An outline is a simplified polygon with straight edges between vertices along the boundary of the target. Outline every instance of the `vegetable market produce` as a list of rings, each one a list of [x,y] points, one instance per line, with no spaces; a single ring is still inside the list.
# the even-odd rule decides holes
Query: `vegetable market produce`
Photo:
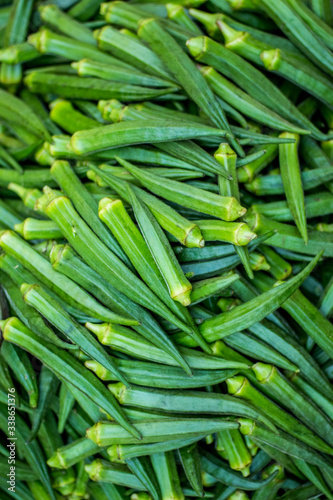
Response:
[[[333,499],[333,3],[325,0],[0,0],[0,500],[37,500],[290,500]]]

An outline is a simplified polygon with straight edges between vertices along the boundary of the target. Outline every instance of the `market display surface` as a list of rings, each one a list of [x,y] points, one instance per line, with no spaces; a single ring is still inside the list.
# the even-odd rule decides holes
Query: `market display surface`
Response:
[[[102,2],[97,0],[0,0],[0,500],[184,500],[203,498],[214,500],[333,500],[333,139],[333,3],[329,0],[147,0]]]

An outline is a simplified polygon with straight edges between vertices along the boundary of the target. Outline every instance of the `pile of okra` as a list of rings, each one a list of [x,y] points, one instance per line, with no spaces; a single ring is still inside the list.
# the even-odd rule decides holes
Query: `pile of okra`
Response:
[[[0,500],[189,500],[197,498],[216,500],[333,500],[333,139],[333,5],[331,0],[168,0],[139,0],[102,2],[98,0],[0,0]]]

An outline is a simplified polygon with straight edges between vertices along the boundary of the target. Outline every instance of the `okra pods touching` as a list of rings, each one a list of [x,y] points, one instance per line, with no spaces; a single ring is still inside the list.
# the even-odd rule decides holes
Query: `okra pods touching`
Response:
[[[196,497],[220,500],[305,500],[319,496],[332,498],[333,430],[333,263],[333,11],[329,0],[147,0],[124,1],[78,0],[46,1],[0,0],[0,433],[7,442],[0,445],[0,497],[27,500],[188,500]],[[15,464],[9,463],[15,446]]]

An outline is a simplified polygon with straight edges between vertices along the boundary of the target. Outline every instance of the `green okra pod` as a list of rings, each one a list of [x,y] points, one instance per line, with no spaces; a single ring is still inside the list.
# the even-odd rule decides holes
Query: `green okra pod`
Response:
[[[90,29],[85,26],[68,15],[62,10],[59,9],[57,5],[51,5],[40,6],[38,10],[42,20],[49,26],[53,28],[57,31],[60,31],[65,34],[76,40],[86,43],[94,45],[96,44],[93,34]]]
[[[304,461],[297,458],[293,458],[294,462],[297,467],[304,475],[308,479],[324,494],[325,494],[328,499],[332,500],[333,497],[320,471],[316,466],[308,464]]]
[[[202,233],[205,241],[220,241],[234,244],[235,245],[248,245],[250,241],[256,238],[256,234],[251,231],[246,223],[242,222],[227,222],[216,220],[199,220],[195,221]]]
[[[170,419],[140,421],[136,422],[135,427],[140,433],[142,437],[139,444],[147,444],[161,442],[167,440],[184,439],[198,437],[202,435],[207,435],[218,430],[238,428],[238,423],[228,421],[223,419],[187,418],[168,418]],[[102,421],[97,423],[87,431],[87,437],[100,446],[108,446],[114,444],[135,444],[138,438],[133,438],[127,431],[123,431],[121,426],[112,422]]]
[[[159,484],[162,498],[173,498],[176,500],[184,500],[184,495],[181,487],[179,475],[177,468],[175,457],[172,451],[162,452],[151,455],[151,461],[157,477]]]
[[[79,76],[90,76],[122,83],[144,87],[167,87],[170,85],[170,81],[148,74],[138,71],[140,70],[120,67],[115,64],[108,64],[107,67],[104,63],[89,59],[83,59],[79,61],[72,63],[72,67],[77,71]],[[1,58],[1,51],[0,56]]]
[[[0,61],[7,64],[12,65],[20,64],[21,63],[30,61],[40,57],[40,53],[31,45],[26,42],[21,43],[9,46],[0,50]]]
[[[198,451],[197,442],[192,444],[178,449],[179,456],[186,476],[190,484],[196,493],[201,497],[204,495],[201,473],[200,457]]]
[[[272,274],[276,280],[284,280],[290,276],[292,272],[292,267],[290,263],[286,261],[277,253],[271,248],[266,245],[261,246],[261,250],[266,258],[270,266],[270,274]]]
[[[252,458],[249,451],[246,446],[242,437],[238,429],[229,430],[223,431],[218,434],[218,440],[223,446],[231,469],[241,471],[245,471],[250,465],[252,461]]]
[[[257,69],[239,56],[207,37],[199,37],[188,40],[187,45],[193,57],[200,62],[201,61],[222,72],[226,76],[237,82],[241,89],[260,102],[286,119],[301,127],[296,133],[303,134],[311,133],[318,139],[324,135],[298,110],[284,94]]]
[[[245,489],[248,490],[256,490],[266,484],[270,482],[272,478],[265,479],[261,481],[253,480],[250,478],[243,478],[241,474],[233,470],[224,462],[210,453],[205,450],[201,448],[200,450],[201,460],[201,466],[204,471],[208,473],[219,481],[220,481],[227,485]]]
[[[36,374],[29,358],[26,353],[9,342],[3,342],[1,349],[1,355],[12,371],[14,376],[22,387],[24,388],[28,395],[29,401],[30,408],[36,408],[38,404],[38,388]]]
[[[295,11],[295,6],[300,5],[298,1],[283,0],[276,5],[273,5],[266,0],[260,0],[260,5],[263,9],[274,21],[293,43],[313,61],[318,66],[331,75],[333,71],[333,57],[330,51],[307,24],[299,14],[302,10]]]
[[[233,282],[239,280],[240,276],[234,272],[230,272],[220,276],[213,278],[196,282],[192,284],[191,298],[191,302],[192,306],[212,296],[221,294],[222,290],[229,287]]]
[[[35,71],[28,74],[25,78],[25,84],[31,92],[36,93],[47,94],[51,92],[55,93],[61,97],[67,98],[87,100],[110,99],[119,99],[127,101],[135,101],[145,99],[149,99],[174,92],[174,87],[163,89],[155,89],[147,87],[141,87],[129,84],[125,85],[118,82],[107,81],[96,78],[82,78],[78,76],[70,75],[59,75],[55,73],[39,72]]]
[[[151,462],[149,457],[142,456],[144,457],[137,457],[126,460],[126,465],[135,476],[140,480],[144,487],[144,489],[148,491],[154,500],[159,500],[160,496],[160,490],[159,485]]]
[[[164,179],[162,186],[159,177],[145,171],[136,167],[132,164],[126,161],[120,159],[122,164],[148,189],[157,195],[174,202],[192,209],[230,221],[234,220],[245,213],[245,209],[241,206],[234,197],[224,197],[196,188],[192,187],[191,192],[187,189],[185,184],[169,179]]]
[[[106,368],[110,370],[115,376],[120,377],[127,384],[126,379],[117,368],[112,359],[89,332],[83,326],[78,323],[63,309],[59,303],[55,300],[44,290],[38,285],[31,285],[23,284],[21,287],[21,292],[26,303],[34,308],[59,330],[63,333],[84,352],[100,363]]]
[[[333,415],[333,406],[332,401],[325,396],[312,386],[306,381],[297,373],[293,373],[290,378],[291,382],[307,396],[331,419]]]
[[[136,490],[144,490],[146,489],[142,482],[133,474],[132,474],[127,466],[120,464],[114,464],[104,460],[97,459],[91,463],[85,466],[85,469],[88,473],[90,478],[94,481],[103,482],[108,482],[123,485],[129,488],[133,488]]]
[[[330,469],[331,467],[330,463],[312,448],[282,431],[276,434],[260,426],[256,423],[248,419],[238,419],[240,426],[240,430],[242,434],[250,436],[255,443],[266,443],[283,452],[310,463],[321,467]]]
[[[50,172],[64,192],[68,195],[74,205],[80,214],[88,224],[105,244],[119,257],[126,263],[130,263],[129,262],[125,255],[111,234],[101,222],[98,217],[98,207],[97,203],[81,182],[67,161],[55,161],[52,166]]]
[[[227,380],[228,392],[237,397],[242,398],[251,403],[272,419],[272,420],[279,428],[312,447],[320,452],[332,454],[332,448],[314,432],[309,429],[302,423],[293,416],[288,413],[275,403],[269,399],[270,394],[268,390],[266,396],[264,395],[243,376],[237,376]]]
[[[32,308],[28,307],[26,303],[23,301],[21,293],[20,293],[18,284],[12,280],[9,274],[5,274],[1,272],[0,276],[1,280],[1,284],[4,289],[7,300],[13,311],[29,329],[33,329],[36,334],[42,338],[60,347],[71,349],[76,347],[68,343],[62,341],[43,320],[39,313]],[[6,254],[0,256],[0,268],[7,272],[8,267],[18,264],[17,261],[13,260]]]
[[[67,445],[65,445],[57,449],[48,460],[47,464],[51,467],[62,469],[67,469],[84,459],[94,455],[100,452],[101,448],[86,437],[83,437]]]
[[[163,28],[155,19],[149,19],[141,22],[138,33],[153,49],[158,55],[172,74],[199,107],[203,109],[205,113],[216,126],[224,129],[230,134],[229,137],[232,145],[236,151],[240,156],[244,156],[243,149],[233,135],[223,110],[203,77],[187,55],[172,37]],[[172,57],[169,56],[172,52]]]
[[[139,225],[141,232],[152,257],[156,264],[163,279],[168,288],[171,298],[186,306],[190,305],[190,295],[192,288],[191,284],[184,275],[179,264],[165,235],[154,217],[149,210],[136,196],[132,190],[130,190],[130,197],[135,216]]]
[[[144,385],[150,387],[158,387],[168,389],[181,389],[203,387],[222,382],[236,373],[236,370],[195,370],[191,378],[185,375],[182,369],[177,367],[162,367],[156,364],[146,363],[138,361],[135,362],[123,360],[117,360],[116,365],[121,372],[128,378],[129,382],[138,385]],[[102,381],[110,381],[119,380],[117,376],[109,370],[105,369],[100,363],[92,360],[85,361],[85,366],[94,372]]]
[[[50,115],[51,120],[58,125],[64,130],[69,133],[72,134],[79,130],[85,130],[95,128],[103,125],[77,111],[69,101],[61,100],[61,99],[53,102],[52,105]]]
[[[296,416],[325,440],[332,445],[332,440],[330,436],[331,430],[331,424],[327,418],[320,411],[316,406],[305,398],[293,388],[292,384],[278,372],[276,368],[271,365],[260,363],[256,363],[253,368],[258,381],[265,391],[269,391],[270,396],[274,399],[279,401],[280,404],[290,409]]]
[[[37,440],[32,441],[28,447],[26,444],[29,436],[30,430],[27,424],[21,416],[17,412],[15,416],[16,421],[15,430],[15,435],[17,439],[17,444],[23,452],[23,457],[24,457],[47,491],[49,496],[52,500],[56,499],[51,483],[49,472],[46,466],[45,459]],[[8,426],[8,410],[1,405],[0,410],[0,422],[1,430],[10,438]],[[8,487],[8,483],[6,481],[6,491]]]
[[[215,414],[238,415],[242,414],[259,421],[271,427],[272,425],[268,419],[261,416],[261,412],[254,410],[253,405],[239,401],[231,396],[215,393],[209,393],[201,391],[178,391],[141,388],[137,386],[127,388],[121,383],[116,383],[108,386],[121,405],[158,410],[168,414],[177,413],[192,414]]]
[[[71,306],[78,309],[86,314],[90,317],[96,317],[105,321],[114,321],[113,313],[106,308],[102,306],[86,292],[71,280],[63,275],[54,271],[51,264],[33,249],[30,245],[19,238],[14,232],[7,231],[1,233],[0,240],[0,245],[8,254],[16,259],[45,285],[67,302]]]
[[[168,18],[192,32],[200,36],[202,33],[200,29],[188,14],[188,13],[182,5],[173,4],[167,3],[166,7]]]
[[[63,236],[56,223],[52,221],[46,220],[42,220],[31,218],[27,218],[22,222],[14,225],[14,230],[22,236],[25,240],[48,239],[61,239]]]
[[[290,225],[274,221],[260,214],[254,210],[248,212],[245,218],[252,231],[260,235],[270,230],[276,230],[276,233],[266,241],[266,244],[285,250],[308,255],[314,255],[320,250],[325,249],[325,256],[329,256],[333,255],[333,242],[331,234],[318,231],[308,231],[308,244],[304,246],[304,242],[297,228]]]
[[[139,40],[132,37],[128,37],[110,26],[106,26],[94,33],[99,47],[103,50],[106,50],[116,57],[141,71],[169,81],[169,87],[171,82],[174,82],[175,80],[161,60],[155,53]]]
[[[199,326],[199,330],[207,342],[211,342],[217,340],[233,333],[244,329],[263,319],[269,314],[274,311],[291,295],[295,292],[303,281],[311,272],[317,263],[322,254],[321,252],[302,272],[282,285],[263,294],[254,298],[248,302],[244,303],[225,313],[218,315],[211,319],[205,320],[203,324]],[[280,293],[277,293],[278,289]]]
[[[21,198],[25,205],[32,209],[34,209],[36,200],[41,196],[42,196],[42,192],[38,189],[28,189],[21,185],[12,182],[8,184],[8,189],[14,192]]]
[[[101,343],[108,346],[117,351],[131,355],[137,358],[151,361],[162,364],[174,366],[176,363],[174,359],[160,348],[156,347],[148,340],[144,339],[136,333],[129,329],[116,327],[109,324],[105,324],[97,325],[93,323],[86,323],[87,328],[97,335]],[[179,347],[179,350],[191,368],[206,370],[245,369],[250,366],[245,363],[241,363],[215,358],[196,350]]]
[[[72,151],[79,155],[85,155],[121,146],[149,143],[155,143],[178,140],[183,140],[214,135],[217,136],[226,136],[228,132],[199,124],[193,125],[183,121],[168,121],[161,120],[154,123],[141,120],[117,123],[105,126],[93,132],[89,131],[78,131],[71,138],[69,146]]]
[[[59,225],[73,247],[92,268],[97,272],[104,275],[104,277],[110,284],[130,298],[134,300],[139,304],[162,315],[190,333],[192,329],[187,326],[172,313],[168,309],[153,292],[130,271],[121,260],[100,241],[92,231],[79,216],[68,199],[64,197],[54,198],[48,206],[46,211]],[[168,351],[174,354],[179,361],[184,367],[187,366],[171,342],[166,342]]]
[[[14,229],[16,225],[21,223],[22,218],[21,218],[20,214],[13,210],[6,202],[1,199],[0,202],[0,206],[1,224],[3,229],[7,228],[12,229]]]
[[[45,342],[27,328],[16,318],[10,318],[1,322],[1,329],[5,339],[18,345],[25,350],[32,353],[37,357],[57,375],[59,374],[85,394],[108,413],[124,425],[128,430],[131,435],[136,436],[136,439],[140,439],[140,434],[136,429],[131,426],[115,399],[111,398],[106,388],[92,375],[90,371],[81,365],[80,362],[66,352],[51,344]]]
[[[279,145],[279,160],[281,175],[284,187],[288,205],[294,220],[306,244],[308,240],[305,209],[304,198],[304,194],[302,184],[300,168],[298,157],[298,147],[299,135],[282,133],[282,135],[296,139],[296,143],[288,145]]]

